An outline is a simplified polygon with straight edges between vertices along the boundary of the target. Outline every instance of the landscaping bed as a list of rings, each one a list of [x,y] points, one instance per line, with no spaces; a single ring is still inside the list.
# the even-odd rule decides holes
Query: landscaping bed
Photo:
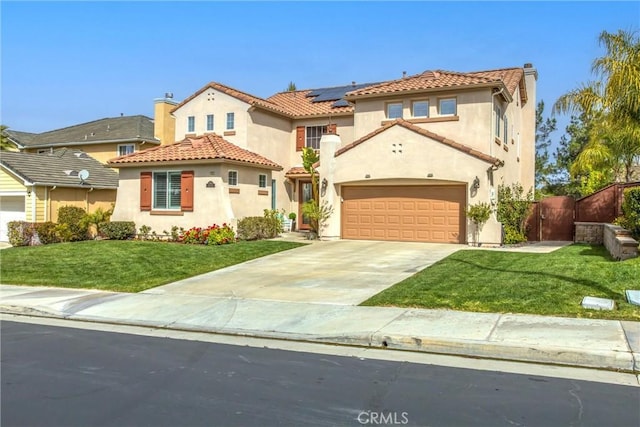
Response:
[[[621,262],[613,260],[604,246],[576,245],[568,246],[547,254],[520,253],[488,250],[461,250],[424,270],[365,301],[362,305],[373,306],[390,306],[456,310],[480,312],[515,313],[640,321],[640,307],[629,304],[625,299],[624,290],[640,288],[640,257]],[[613,299],[618,307],[613,311],[586,310],[580,305],[584,296],[590,296]]]
[[[5,284],[46,286],[95,289],[122,292],[136,292],[226,267],[271,254],[301,246],[300,243],[268,240],[247,242],[241,241],[234,244],[217,246],[192,245],[164,242],[103,240],[105,241],[86,241],[29,247],[17,247],[5,249],[0,252],[0,283]]]

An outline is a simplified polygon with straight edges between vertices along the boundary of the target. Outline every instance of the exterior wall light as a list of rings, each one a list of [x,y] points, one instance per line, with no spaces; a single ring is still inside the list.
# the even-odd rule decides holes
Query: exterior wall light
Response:
[[[480,182],[478,177],[476,176],[474,180],[473,179],[472,187],[474,190],[478,190],[480,186]]]

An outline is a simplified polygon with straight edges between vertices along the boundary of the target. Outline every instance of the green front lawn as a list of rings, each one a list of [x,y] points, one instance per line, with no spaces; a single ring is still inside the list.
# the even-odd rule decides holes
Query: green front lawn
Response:
[[[640,320],[640,307],[631,305],[626,302],[624,291],[630,289],[640,289],[640,258],[620,262],[612,260],[604,246],[572,245],[547,254],[536,254],[482,250],[462,250],[365,301],[362,305],[373,306],[390,306],[449,309],[478,312],[523,313],[558,316]],[[584,310],[581,306],[583,296],[604,297],[616,301],[617,311]]]
[[[136,292],[215,270],[267,255],[301,246],[301,244],[293,242],[263,240],[216,246],[190,245],[161,242],[129,241],[91,241],[55,244],[35,247],[22,247],[10,248],[0,251],[0,283],[5,284],[53,286],[73,288],[86,288],[124,292]]]

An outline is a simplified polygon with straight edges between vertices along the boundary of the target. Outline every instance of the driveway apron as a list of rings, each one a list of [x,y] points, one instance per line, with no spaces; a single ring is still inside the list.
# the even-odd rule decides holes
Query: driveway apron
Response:
[[[342,240],[321,242],[282,252],[145,291],[150,294],[198,295],[280,301],[351,305],[356,305],[385,289],[461,249],[464,245],[401,242],[355,241]]]

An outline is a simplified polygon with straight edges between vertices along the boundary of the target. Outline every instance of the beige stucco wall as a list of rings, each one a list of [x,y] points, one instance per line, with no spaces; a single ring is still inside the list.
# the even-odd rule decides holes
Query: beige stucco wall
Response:
[[[112,221],[134,221],[138,230],[143,225],[149,226],[158,233],[170,230],[173,225],[187,229],[193,227],[204,227],[214,224],[228,223],[235,227],[238,219],[248,216],[262,216],[264,209],[270,209],[271,205],[271,170],[253,168],[242,165],[226,164],[211,164],[159,166],[140,168],[121,168],[119,186],[115,208]],[[194,208],[192,212],[184,212],[176,211],[174,215],[161,214],[151,211],[140,211],[140,172],[145,171],[182,171],[185,170],[194,171]],[[232,187],[240,190],[239,194],[229,193],[228,170],[238,171],[238,186]],[[258,174],[267,174],[267,189],[258,189]],[[213,188],[206,187],[208,182],[215,184]],[[265,195],[258,194],[258,190],[267,191]]]
[[[212,132],[224,137],[226,140],[243,148],[247,148],[247,127],[249,120],[249,109],[250,105],[245,102],[214,89],[208,89],[198,95],[174,112],[175,122],[175,140],[180,141],[188,134],[202,135],[210,131],[206,131],[206,116],[210,114],[214,114],[214,128]],[[229,132],[226,126],[227,113],[234,113],[234,135],[225,135],[225,132]],[[188,116],[195,116],[195,127],[194,132],[188,132]]]
[[[285,174],[290,167],[291,149],[290,145],[291,121],[287,119],[260,109],[250,109],[248,114],[247,149],[251,151],[259,154],[275,162],[283,167],[283,171],[272,171],[272,177],[276,182],[276,210],[284,209],[289,212],[291,205],[291,191],[290,186],[286,181]],[[269,179],[268,186],[271,192],[271,182]]]
[[[480,181],[480,189],[475,193],[467,192],[467,206],[481,202],[491,203],[491,186],[486,172],[490,164],[400,126],[395,126],[373,137],[352,149],[329,161],[323,161],[319,169],[321,179],[327,177],[329,186],[325,198],[334,208],[334,212],[330,219],[324,232],[324,237],[333,238],[340,236],[340,191],[342,185],[455,185],[466,184],[468,190],[476,175]],[[486,243],[500,243],[500,226],[497,222],[494,213],[483,229],[479,239]],[[468,242],[473,228],[467,224]],[[330,154],[322,150],[322,157],[331,159]],[[363,163],[362,158],[368,159]]]

